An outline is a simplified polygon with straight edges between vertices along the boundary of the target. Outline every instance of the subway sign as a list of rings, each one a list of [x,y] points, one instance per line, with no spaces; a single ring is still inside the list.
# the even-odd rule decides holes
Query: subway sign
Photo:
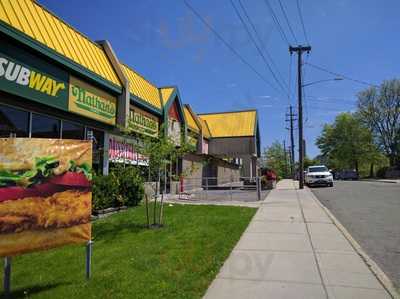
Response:
[[[131,105],[128,123],[128,129],[135,132],[149,136],[154,137],[158,136],[159,127],[158,118],[136,107],[132,106]]]
[[[50,106],[84,116],[111,125],[115,125],[116,121],[117,99],[116,97],[83,81],[71,76],[66,72],[58,68],[43,61],[38,58],[31,62],[35,67],[0,52],[0,90]],[[20,49],[14,51],[20,59],[24,57]],[[12,55],[13,51],[8,51],[8,54]],[[33,59],[23,59],[29,61]]]
[[[67,76],[56,74],[49,74],[28,65],[20,62],[1,53],[0,54],[0,89],[13,94],[31,99],[49,106],[67,110],[67,100],[68,88]]]

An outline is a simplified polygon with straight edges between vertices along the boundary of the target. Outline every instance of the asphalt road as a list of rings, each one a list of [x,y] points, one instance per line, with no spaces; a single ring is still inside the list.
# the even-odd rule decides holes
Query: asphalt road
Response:
[[[400,288],[400,184],[358,181],[336,181],[334,188],[312,188],[313,192],[317,197],[335,216],[346,228],[353,237],[362,247],[366,252],[381,268],[398,288]]]

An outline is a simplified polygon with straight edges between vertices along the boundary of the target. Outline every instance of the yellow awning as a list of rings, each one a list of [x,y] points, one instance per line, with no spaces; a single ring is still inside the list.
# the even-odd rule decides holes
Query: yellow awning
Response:
[[[163,87],[165,88],[160,88],[161,93],[162,97],[163,105],[164,106],[167,104],[168,100],[174,91],[174,88],[172,87]]]
[[[256,119],[257,117],[256,110],[250,110],[246,111],[228,112],[209,114],[198,114],[199,118],[205,121],[209,128],[212,137],[230,137],[255,136],[255,126],[257,121]]]
[[[190,130],[191,130],[198,133],[200,132],[200,129],[197,124],[192,114],[186,106],[184,106],[184,112],[187,124]]]
[[[33,39],[45,45],[60,54],[83,66],[103,78],[119,86],[122,86],[115,72],[102,47],[93,42],[59,18],[40,5],[36,1],[28,0],[0,0],[0,19],[11,26],[27,35]]]
[[[131,68],[123,64],[120,65],[128,78],[130,91],[132,94],[137,96],[142,99],[149,104],[159,109],[163,108],[162,107],[162,103],[159,92],[158,88],[140,75],[135,71]]]
[[[209,139],[211,136],[211,134],[208,126],[206,122],[206,121],[199,117],[199,121],[200,121],[202,127],[203,137]]]

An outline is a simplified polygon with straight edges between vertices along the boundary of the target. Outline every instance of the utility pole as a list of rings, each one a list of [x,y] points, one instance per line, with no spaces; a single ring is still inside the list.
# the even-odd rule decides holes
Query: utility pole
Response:
[[[300,45],[296,47],[289,46],[289,51],[291,55],[294,52],[296,52],[298,56],[298,113],[299,145],[299,188],[302,189],[304,188],[304,164],[303,131],[303,116],[302,93],[302,55],[304,51],[308,53],[312,50],[310,46],[302,46]]]
[[[293,108],[290,104],[289,109],[289,114],[286,114],[286,121],[289,122],[289,128],[286,128],[290,130],[290,143],[291,141],[290,150],[290,159],[291,171],[291,175],[294,180],[295,177],[295,172],[294,168],[295,162],[294,148],[295,150],[294,141],[294,128],[293,124],[296,119],[296,117],[295,119],[296,114],[294,114],[292,108]]]
[[[288,172],[288,165],[287,161],[288,163],[287,155],[286,144],[284,139],[283,142],[284,155],[285,167],[285,176]]]

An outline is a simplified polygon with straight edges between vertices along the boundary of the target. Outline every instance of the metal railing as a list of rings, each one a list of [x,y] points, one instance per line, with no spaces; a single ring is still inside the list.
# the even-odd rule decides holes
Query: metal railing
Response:
[[[249,202],[261,200],[264,192],[261,189],[260,177],[236,177],[230,176],[228,177],[213,177],[191,178],[184,178],[180,183],[178,194],[178,199],[195,200],[220,201],[222,202],[227,201],[240,201]]]

